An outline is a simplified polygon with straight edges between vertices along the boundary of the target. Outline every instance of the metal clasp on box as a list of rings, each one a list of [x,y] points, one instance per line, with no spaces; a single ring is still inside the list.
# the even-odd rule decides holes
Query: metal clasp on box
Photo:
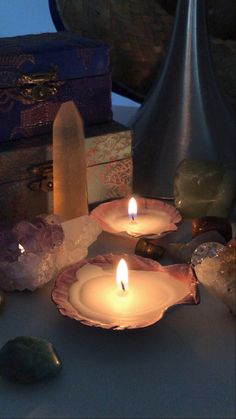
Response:
[[[35,175],[36,179],[32,181],[28,184],[29,189],[33,191],[38,191],[49,192],[53,190],[53,164],[52,160],[45,162],[35,165],[28,167],[28,171],[31,177]]]
[[[17,89],[19,94],[24,98],[28,100],[38,101],[36,102],[44,101],[53,96],[58,92],[59,88],[64,82],[58,81],[58,76],[56,71],[52,70],[44,73],[38,73],[24,74],[19,77],[17,83],[18,87]]]

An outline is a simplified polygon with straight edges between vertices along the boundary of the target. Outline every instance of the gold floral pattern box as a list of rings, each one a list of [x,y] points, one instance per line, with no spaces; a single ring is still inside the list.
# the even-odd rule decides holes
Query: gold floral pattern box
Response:
[[[14,220],[32,217],[38,214],[52,212],[53,206],[53,173],[52,150],[52,136],[48,134],[43,136],[36,136],[32,142],[32,138],[17,141],[14,147],[7,142],[1,145],[0,152],[0,220]],[[131,131],[126,127],[115,121],[92,126],[85,128],[85,141],[87,161],[87,184],[89,205],[104,201],[129,195],[132,190],[132,167],[131,144]]]
[[[4,38],[0,38],[0,143],[7,141],[20,140],[24,138],[49,133],[54,119],[61,104],[72,99],[79,109],[84,122],[85,126],[106,122],[112,120],[111,99],[111,82],[109,61],[109,47],[101,41],[90,40],[68,32],[64,31],[56,33],[46,33]]]

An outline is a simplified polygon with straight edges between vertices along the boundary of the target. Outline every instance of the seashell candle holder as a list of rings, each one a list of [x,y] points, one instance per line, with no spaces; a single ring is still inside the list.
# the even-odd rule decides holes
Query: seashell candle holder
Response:
[[[178,211],[175,207],[154,199],[148,199],[139,197],[138,200],[125,198],[116,200],[102,204],[97,207],[91,212],[91,216],[100,224],[104,231],[128,237],[141,238],[141,237],[152,238],[152,239],[161,237],[169,232],[177,230],[176,224],[181,221],[181,217]]]
[[[102,256],[100,255],[88,260],[85,259],[68,267],[58,275],[52,294],[52,298],[59,311],[63,315],[79,321],[85,325],[117,330],[141,328],[151,325],[160,320],[169,307],[181,304],[198,304],[200,300],[196,283],[196,279],[190,266],[183,264],[162,267],[158,262],[134,255],[120,255],[108,254]]]

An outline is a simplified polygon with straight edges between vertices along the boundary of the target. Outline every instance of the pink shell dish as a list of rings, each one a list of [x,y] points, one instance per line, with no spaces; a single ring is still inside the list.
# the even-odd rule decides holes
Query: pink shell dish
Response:
[[[170,307],[182,304],[188,304],[197,305],[200,301],[197,285],[197,280],[191,266],[186,264],[179,264],[164,266],[153,260],[134,255],[122,254],[111,254],[99,255],[90,259],[84,259],[60,272],[57,278],[52,294],[52,299],[61,314],[68,317],[76,320],[88,326],[93,326],[108,329],[119,330],[139,328],[144,328],[159,321]],[[122,256],[126,261],[130,270],[163,272],[169,274],[175,285],[177,280],[181,284],[180,289],[184,283],[184,292],[181,291],[181,298],[177,298],[168,305],[161,309],[157,309],[152,319],[148,321],[142,321],[136,324],[127,325],[115,324],[109,322],[103,323],[97,321],[92,318],[86,317],[77,310],[70,302],[69,295],[70,287],[77,281],[76,272],[81,268],[88,263],[96,265],[100,267],[108,267],[115,268]]]
[[[138,209],[138,213],[140,210],[140,215],[142,215],[142,210],[156,211],[163,214],[166,219],[166,223],[162,225],[161,230],[153,231],[150,235],[150,233],[139,234],[135,233],[129,233],[129,234],[125,231],[121,231],[111,222],[111,218],[115,219],[114,218],[114,214],[116,214],[118,218],[127,214],[128,219],[128,206],[129,198],[124,198],[115,200],[101,204],[91,211],[91,215],[100,225],[104,231],[122,236],[133,238],[139,238],[144,237],[153,239],[161,237],[173,231],[177,230],[176,224],[180,222],[182,218],[178,210],[173,206],[161,201],[154,199],[143,198],[137,197]],[[137,218],[138,221],[138,215]]]

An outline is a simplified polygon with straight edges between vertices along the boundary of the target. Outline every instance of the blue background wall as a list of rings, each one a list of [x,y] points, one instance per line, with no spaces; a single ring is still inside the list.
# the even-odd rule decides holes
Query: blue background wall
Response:
[[[55,28],[50,15],[48,4],[48,0],[0,0],[0,37],[12,36],[26,34],[31,33],[50,32],[54,32]]]

